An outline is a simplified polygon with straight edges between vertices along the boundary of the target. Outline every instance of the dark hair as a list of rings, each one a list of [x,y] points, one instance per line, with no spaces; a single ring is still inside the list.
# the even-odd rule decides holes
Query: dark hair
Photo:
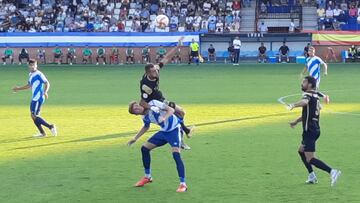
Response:
[[[316,86],[317,82],[315,78],[311,76],[307,76],[303,79],[306,79],[308,82],[309,83],[311,84],[313,89],[316,89]]]
[[[154,64],[147,64],[145,67],[145,72],[147,72],[152,68],[154,67]]]
[[[29,64],[33,64],[37,62],[35,59],[30,59],[29,62]]]

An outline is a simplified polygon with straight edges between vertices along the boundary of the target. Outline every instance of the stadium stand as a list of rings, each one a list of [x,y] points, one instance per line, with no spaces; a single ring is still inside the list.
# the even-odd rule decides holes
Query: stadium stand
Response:
[[[360,1],[348,1],[342,0],[328,1],[330,0],[324,1],[320,0],[317,4],[317,10],[319,26],[319,30],[335,30],[352,31],[356,31],[360,30]]]
[[[257,15],[257,31],[263,31],[267,30],[267,32],[276,32],[280,33],[289,32],[293,32],[297,29],[301,29],[302,25],[302,7],[299,3],[294,0],[284,1],[278,0],[280,1],[269,1],[263,0],[257,2],[257,11],[256,9]],[[263,29],[265,25],[267,29]]]
[[[185,32],[198,31],[221,32],[232,32],[239,31],[241,18],[240,13],[242,5],[241,0],[143,0],[41,0],[2,0],[0,6],[0,32],[151,32],[158,31]],[[156,15],[164,14],[168,16],[170,20],[169,26],[163,30],[157,30],[155,23]]]

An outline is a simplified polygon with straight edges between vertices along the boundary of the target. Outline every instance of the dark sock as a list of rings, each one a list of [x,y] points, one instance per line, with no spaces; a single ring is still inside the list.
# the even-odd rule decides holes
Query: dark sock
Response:
[[[34,123],[38,129],[41,134],[45,134],[45,132],[41,125],[41,124],[37,118],[36,120],[35,118]]]
[[[45,126],[46,127],[50,129],[54,126],[52,125],[51,125],[45,121],[45,120],[40,117],[36,117],[35,121],[39,122],[40,124]]]
[[[313,171],[311,164],[307,162],[306,157],[304,153],[305,152],[298,152],[301,158],[301,159],[303,162],[308,171],[308,173],[312,173]]]
[[[182,160],[179,152],[173,152],[173,157],[176,163],[176,165],[178,173],[180,180],[181,183],[185,183],[185,169],[184,164]]]
[[[310,165],[311,164],[317,167],[318,168],[323,170],[329,173],[331,172],[331,168],[323,162],[321,160],[314,158],[313,157],[310,161]]]
[[[142,155],[142,159],[145,172],[146,175],[150,175],[150,164],[151,160],[150,151],[149,149],[143,146],[141,148]]]

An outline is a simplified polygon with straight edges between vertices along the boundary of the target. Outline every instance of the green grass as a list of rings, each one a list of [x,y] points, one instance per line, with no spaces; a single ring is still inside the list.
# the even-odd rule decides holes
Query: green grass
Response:
[[[30,91],[12,93],[11,86],[26,84],[28,72],[25,66],[0,66],[0,202],[185,202],[360,202],[358,174],[360,173],[358,127],[360,120],[360,70],[357,65],[330,64],[329,75],[322,78],[321,89],[327,90],[333,103],[324,106],[321,118],[322,134],[317,147],[317,156],[332,166],[340,168],[344,173],[336,186],[331,189],[328,175],[316,169],[320,183],[316,185],[305,185],[306,172],[296,152],[300,141],[301,128],[289,129],[287,122],[297,117],[301,111],[288,112],[277,100],[281,96],[300,93],[300,65],[266,65],[245,64],[236,67],[228,65],[168,66],[161,73],[161,89],[168,99],[175,101],[187,110],[187,124],[198,124],[196,136],[186,141],[193,149],[182,153],[186,168],[189,191],[185,194],[175,194],[178,180],[174,162],[168,145],[152,152],[152,169],[155,182],[143,188],[134,188],[133,184],[143,175],[140,151],[140,145],[153,134],[148,133],[132,147],[127,147],[126,143],[142,125],[140,118],[127,114],[127,105],[130,101],[139,99],[139,81],[143,73],[143,66],[71,66],[45,65],[42,70],[51,82],[50,97],[42,109],[42,116],[58,125],[60,135],[55,138],[33,139],[34,127],[29,116]],[[287,98],[288,102],[297,100],[299,96]]]

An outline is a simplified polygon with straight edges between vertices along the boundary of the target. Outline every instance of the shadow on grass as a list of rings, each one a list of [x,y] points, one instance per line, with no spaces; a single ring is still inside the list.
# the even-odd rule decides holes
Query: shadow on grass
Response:
[[[82,142],[86,142],[99,141],[118,138],[129,137],[138,132],[136,131],[131,131],[127,132],[114,134],[111,134],[94,137],[72,140],[60,142],[50,143],[37,145],[22,147],[10,149],[10,151],[17,150],[34,148],[51,146],[64,144]],[[285,113],[279,113],[263,115],[247,117],[217,121],[194,124],[198,127],[214,125],[228,123],[237,122],[241,121],[254,120],[272,117],[285,116],[285,115],[294,114],[293,112],[289,112]],[[155,132],[159,130],[157,130],[151,130],[147,132]],[[18,141],[26,141],[24,140],[18,139],[20,140]],[[29,138],[26,139],[29,140]]]

